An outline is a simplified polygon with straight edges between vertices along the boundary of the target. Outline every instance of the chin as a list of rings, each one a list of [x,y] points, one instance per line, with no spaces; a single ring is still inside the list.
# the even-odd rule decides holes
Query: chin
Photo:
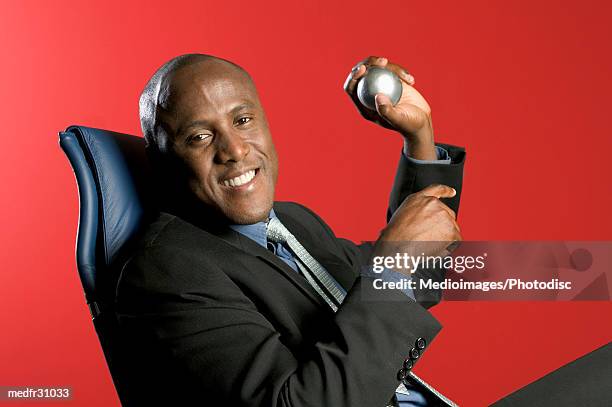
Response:
[[[269,205],[263,205],[257,208],[250,207],[246,209],[242,210],[236,208],[235,210],[229,209],[225,214],[228,219],[235,224],[252,224],[263,221],[267,220],[269,215],[272,208],[272,202],[270,202]]]

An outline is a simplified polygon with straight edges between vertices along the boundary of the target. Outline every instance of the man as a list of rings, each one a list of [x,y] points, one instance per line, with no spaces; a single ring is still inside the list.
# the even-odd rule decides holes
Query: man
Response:
[[[277,177],[277,156],[257,92],[249,74],[231,62],[205,55],[193,54],[176,57],[160,68],[147,84],[140,101],[141,122],[151,160],[163,190],[162,212],[143,234],[134,253],[122,268],[116,291],[116,310],[125,345],[124,354],[131,369],[126,387],[129,398],[136,405],[317,406],[385,406],[398,386],[398,375],[405,380],[413,364],[439,331],[439,324],[414,298],[416,293],[374,290],[372,276],[367,273],[368,256],[385,253],[385,242],[410,241],[454,242],[461,239],[455,216],[459,201],[464,153],[460,148],[434,145],[430,110],[424,98],[412,87],[414,79],[400,67],[382,58],[369,57],[351,72],[344,87],[364,117],[402,134],[404,147],[390,201],[389,221],[372,250],[335,237],[330,228],[312,211],[296,203],[274,202],[274,189]],[[386,97],[377,95],[377,112],[362,108],[355,96],[356,84],[370,66],[383,66],[396,72],[403,80],[403,96],[394,107]],[[410,388],[414,403],[426,402],[418,399],[425,389]]]

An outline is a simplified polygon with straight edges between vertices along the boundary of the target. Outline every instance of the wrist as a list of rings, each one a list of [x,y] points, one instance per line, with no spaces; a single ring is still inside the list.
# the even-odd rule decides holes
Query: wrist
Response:
[[[437,160],[438,158],[435,145],[431,121],[430,119],[425,126],[414,133],[403,134],[404,144],[403,152],[407,156],[419,160]]]

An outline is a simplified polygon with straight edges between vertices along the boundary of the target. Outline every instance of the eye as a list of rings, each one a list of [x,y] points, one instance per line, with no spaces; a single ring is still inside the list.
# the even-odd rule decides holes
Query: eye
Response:
[[[237,125],[242,125],[246,124],[252,120],[252,118],[250,117],[241,117],[237,119],[236,122]]]
[[[210,134],[200,133],[189,137],[188,142],[189,144],[202,142],[206,140],[212,136]]]

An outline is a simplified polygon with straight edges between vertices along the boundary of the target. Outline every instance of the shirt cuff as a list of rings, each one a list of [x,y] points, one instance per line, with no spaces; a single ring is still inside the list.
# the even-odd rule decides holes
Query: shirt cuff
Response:
[[[404,274],[390,270],[386,268],[377,276],[384,282],[391,282],[400,283],[407,280],[410,280],[410,278]],[[406,288],[399,290],[407,296],[413,300],[416,301],[414,293],[412,289],[406,285]]]
[[[405,155],[407,159],[417,164],[451,164],[451,159],[449,155],[447,150],[439,146],[435,146],[438,160],[422,160],[413,158],[407,155]]]

